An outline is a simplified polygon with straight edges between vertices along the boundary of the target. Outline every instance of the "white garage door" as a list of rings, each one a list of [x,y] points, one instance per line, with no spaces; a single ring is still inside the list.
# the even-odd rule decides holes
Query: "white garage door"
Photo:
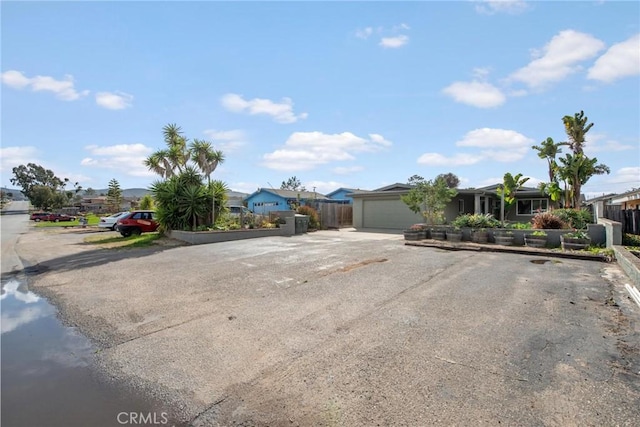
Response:
[[[370,228],[395,229],[401,230],[405,229],[415,223],[425,222],[422,216],[415,214],[409,210],[407,206],[399,199],[381,200],[363,200],[363,228]]]

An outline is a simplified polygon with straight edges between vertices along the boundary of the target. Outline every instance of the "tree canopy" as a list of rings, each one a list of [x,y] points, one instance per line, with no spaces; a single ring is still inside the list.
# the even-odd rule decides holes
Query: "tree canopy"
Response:
[[[439,176],[432,180],[426,180],[422,177],[418,175],[414,175],[407,181],[414,187],[405,195],[401,196],[402,201],[407,205],[412,212],[417,213],[421,213],[427,223],[432,225],[444,222],[444,214],[446,206],[457,193],[455,189],[449,187],[445,178],[441,176]]]
[[[20,186],[22,188],[21,192],[27,197],[32,205],[40,209],[61,208],[70,201],[74,194],[77,194],[82,188],[76,181],[73,185],[75,190],[66,192],[65,187],[69,182],[69,178],[60,178],[56,176],[52,170],[43,167],[34,163],[29,163],[26,165],[20,165],[12,169],[14,177],[10,179],[12,184]]]
[[[586,141],[586,135],[595,123],[588,123],[588,119],[584,114],[584,110],[571,116],[566,114],[562,119],[569,142],[555,143],[552,138],[548,138],[539,145],[531,147],[537,151],[540,158],[547,160],[549,178],[549,182],[540,183],[539,187],[542,193],[549,196],[553,205],[558,205],[562,199],[564,207],[571,207],[578,208],[581,203],[582,188],[592,176],[611,173],[609,167],[603,164],[599,164],[597,158],[589,158],[584,152],[584,145]],[[560,146],[569,146],[571,153],[565,153],[564,157],[556,158],[562,151]],[[560,187],[562,182],[564,189]]]
[[[218,213],[225,208],[227,187],[222,181],[211,181],[211,175],[225,159],[222,151],[214,149],[210,142],[196,139],[190,142],[184,135],[180,127],[174,124],[169,124],[163,127],[163,135],[166,148],[156,151],[143,162],[149,169],[161,176],[162,180],[153,183],[151,189],[155,201],[158,220],[163,229],[189,229],[193,230],[207,222],[213,227]],[[202,178],[208,179],[206,185]]]
[[[283,181],[281,185],[280,189],[296,191],[306,191],[306,189],[302,184],[300,180],[295,176],[291,176],[287,181]]]

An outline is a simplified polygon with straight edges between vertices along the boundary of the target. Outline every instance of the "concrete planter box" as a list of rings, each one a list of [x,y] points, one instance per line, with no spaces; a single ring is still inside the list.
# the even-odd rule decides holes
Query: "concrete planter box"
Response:
[[[513,246],[514,244],[514,236],[512,235],[504,235],[494,234],[494,239],[496,244],[507,246]]]
[[[525,245],[529,247],[538,248],[545,248],[547,243],[547,237],[543,236],[525,235]]]
[[[446,234],[446,238],[448,241],[455,242],[461,242],[463,237],[463,233],[461,229],[460,231],[447,231]]]
[[[272,229],[251,229],[220,231],[207,231],[199,232],[179,231],[173,230],[167,233],[169,237],[192,244],[199,244],[214,243],[230,241],[257,238],[261,237],[278,236],[284,235],[281,228],[276,228]]]
[[[474,230],[472,233],[472,242],[477,243],[488,243],[489,233],[488,231],[478,230]]]
[[[404,230],[404,239],[410,241],[415,241],[422,240],[426,238],[426,231],[422,230]]]
[[[166,233],[168,237],[186,242],[192,244],[204,244],[258,238],[262,237],[281,236],[291,236],[295,234],[295,221],[293,215],[285,218],[286,223],[280,225],[280,228],[266,229],[247,229],[223,231],[208,231],[196,232],[172,230]]]
[[[446,235],[446,231],[443,229],[431,229],[430,232],[431,239],[440,240],[445,240]]]
[[[585,239],[581,238],[575,238],[567,237],[563,235],[561,238],[561,244],[562,250],[583,250],[588,248],[591,242],[590,238]]]

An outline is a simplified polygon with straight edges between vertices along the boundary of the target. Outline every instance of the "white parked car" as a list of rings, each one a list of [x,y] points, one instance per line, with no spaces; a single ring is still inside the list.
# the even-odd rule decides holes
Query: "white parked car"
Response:
[[[117,220],[123,217],[130,212],[126,211],[125,212],[121,212],[105,217],[101,217],[97,227],[104,228],[116,231],[117,227]]]

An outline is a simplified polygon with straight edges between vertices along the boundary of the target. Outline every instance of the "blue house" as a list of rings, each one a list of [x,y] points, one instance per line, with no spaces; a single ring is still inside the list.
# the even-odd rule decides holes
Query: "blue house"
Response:
[[[353,204],[353,199],[346,195],[360,190],[356,189],[348,188],[341,187],[327,194],[326,197],[332,200],[339,201],[346,204]]]
[[[295,206],[308,205],[314,205],[318,202],[329,200],[326,196],[316,192],[311,191],[299,191],[276,189],[272,189],[260,188],[255,192],[246,197],[245,200],[248,208],[255,214],[267,214],[272,211],[293,210]]]

